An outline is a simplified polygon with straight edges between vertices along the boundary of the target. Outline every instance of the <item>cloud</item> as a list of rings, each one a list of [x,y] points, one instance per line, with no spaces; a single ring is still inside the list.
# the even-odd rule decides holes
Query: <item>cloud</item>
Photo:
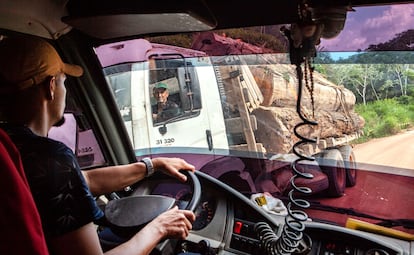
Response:
[[[414,4],[405,4],[401,5],[393,5],[377,7],[365,7],[355,8],[357,12],[349,12],[343,31],[335,38],[327,40],[322,39],[321,46],[323,50],[336,51],[355,51],[359,49],[364,50],[370,45],[386,42],[393,38],[395,35],[407,30],[414,28]]]

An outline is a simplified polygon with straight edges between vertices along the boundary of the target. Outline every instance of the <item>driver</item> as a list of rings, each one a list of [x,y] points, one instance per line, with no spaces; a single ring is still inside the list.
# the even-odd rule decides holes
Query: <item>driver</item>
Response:
[[[157,103],[157,104],[152,106],[152,110],[153,118],[154,122],[161,122],[169,119],[173,117],[178,115],[180,113],[180,109],[178,105],[172,101],[168,100],[169,94],[168,88],[167,84],[163,83],[159,83],[154,86],[153,93],[153,95]]]
[[[118,166],[113,166],[81,171],[75,155],[67,146],[47,137],[52,126],[57,126],[62,123],[65,105],[66,91],[65,84],[66,76],[80,77],[84,71],[80,66],[64,63],[53,47],[43,39],[37,38],[9,37],[0,42],[0,112],[2,128],[7,131],[21,153],[24,167],[36,205],[40,215],[50,254],[102,254],[102,249],[94,223],[104,219],[104,215],[93,197],[119,190],[140,180],[152,173],[152,169],[160,170],[182,181],[186,181],[186,176],[179,172],[180,169],[195,171],[194,166],[181,159],[175,158],[159,158]],[[195,217],[194,212],[174,208],[158,216],[126,242],[104,254],[148,254],[164,238],[183,239],[188,235]]]

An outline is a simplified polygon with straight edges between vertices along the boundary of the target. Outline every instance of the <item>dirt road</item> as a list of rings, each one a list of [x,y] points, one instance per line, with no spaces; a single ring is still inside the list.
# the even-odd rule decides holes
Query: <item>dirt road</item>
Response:
[[[414,131],[408,131],[394,136],[383,138],[375,139],[363,144],[356,145],[354,148],[355,157],[357,162],[360,163],[374,164],[378,165],[389,166],[400,168],[404,168],[414,170]]]

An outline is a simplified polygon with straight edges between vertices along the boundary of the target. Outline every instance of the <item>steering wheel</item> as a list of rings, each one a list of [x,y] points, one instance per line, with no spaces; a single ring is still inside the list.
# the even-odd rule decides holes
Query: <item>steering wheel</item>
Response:
[[[185,209],[190,211],[195,212],[201,200],[201,185],[198,178],[195,173],[194,173],[190,171],[180,171],[183,173],[187,176],[187,183],[189,179],[191,180],[193,193],[191,198],[188,204]]]
[[[149,222],[162,213],[172,208],[177,202],[174,198],[160,195],[149,195],[135,196],[135,195],[109,201],[105,208],[105,216],[113,232],[118,235],[126,238],[130,237],[136,233]],[[187,183],[191,183],[193,193],[189,202],[186,206],[185,210],[195,211],[201,200],[201,185],[198,178],[195,173],[188,171],[184,171],[180,171],[187,176]],[[147,179],[155,182],[159,179],[159,171],[155,174]],[[162,175],[166,176],[168,175],[164,174]],[[142,181],[148,181],[146,179]]]
[[[192,184],[192,189],[193,193],[191,198],[188,204],[186,205],[185,210],[189,210],[195,213],[196,210],[201,200],[201,185],[198,178],[195,173],[188,171],[180,171],[183,173],[187,176],[187,182],[190,180]],[[177,244],[177,240],[166,239],[157,245],[154,249],[154,250],[158,250],[156,254],[162,254],[164,255],[169,254],[173,254],[176,246]]]

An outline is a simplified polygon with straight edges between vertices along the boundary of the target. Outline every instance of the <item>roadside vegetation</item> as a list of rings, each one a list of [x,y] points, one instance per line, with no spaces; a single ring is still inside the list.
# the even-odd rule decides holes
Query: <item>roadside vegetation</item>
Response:
[[[408,63],[398,63],[385,64],[371,59],[369,63],[353,64],[334,64],[323,65],[325,69],[321,70],[327,78],[340,86],[343,86],[352,91],[356,98],[356,105],[355,111],[365,119],[364,133],[363,137],[356,142],[364,142],[370,139],[375,138],[388,136],[396,134],[408,128],[414,127],[414,64]],[[363,60],[366,57],[373,57],[369,52],[357,56]],[[388,60],[391,60],[394,55],[389,55]],[[378,56],[380,54],[374,53]]]
[[[414,127],[414,44],[410,43],[414,40],[414,30],[408,30],[397,35],[389,41],[375,45],[371,45],[362,52],[357,52],[346,58],[333,59],[330,53],[320,51],[316,63],[316,70],[324,75],[334,83],[347,88],[353,92],[356,98],[356,112],[365,119],[364,136],[356,142],[364,142],[370,139],[388,136],[396,134],[404,130]]]
[[[396,134],[402,131],[414,127],[414,97],[410,96],[405,96],[403,97],[373,101],[366,104],[360,104],[356,105],[356,112],[365,119],[364,136],[356,142],[364,142],[370,139],[388,136]]]

